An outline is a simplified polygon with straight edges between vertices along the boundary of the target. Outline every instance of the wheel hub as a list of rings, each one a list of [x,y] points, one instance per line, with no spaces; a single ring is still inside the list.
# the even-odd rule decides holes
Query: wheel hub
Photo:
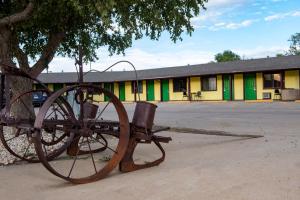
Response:
[[[80,129],[79,130],[79,134],[83,137],[88,137],[92,136],[93,132],[90,128],[84,127]]]

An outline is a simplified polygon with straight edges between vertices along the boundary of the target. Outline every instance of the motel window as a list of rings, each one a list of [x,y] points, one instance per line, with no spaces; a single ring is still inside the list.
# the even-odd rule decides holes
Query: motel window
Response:
[[[215,76],[208,76],[206,77],[202,77],[201,80],[201,87],[202,91],[216,91],[217,89],[217,77]]]
[[[282,88],[283,86],[283,80],[282,73],[265,73],[263,76],[263,84],[264,88],[269,89],[278,88]]]
[[[174,78],[173,81],[173,92],[180,92],[187,91],[187,79],[185,78]]]
[[[135,86],[137,86],[137,82],[136,81],[132,81],[131,84],[131,89],[132,93],[135,93],[135,91],[138,93],[143,93],[143,82],[142,81],[138,81],[138,87]]]

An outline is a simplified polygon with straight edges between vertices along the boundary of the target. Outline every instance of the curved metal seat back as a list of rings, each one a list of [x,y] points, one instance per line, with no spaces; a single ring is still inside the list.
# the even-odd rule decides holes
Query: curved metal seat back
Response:
[[[132,121],[132,125],[136,127],[145,129],[147,132],[147,130],[151,130],[153,125],[155,114],[155,110],[156,112],[157,105],[147,102],[137,102],[134,113],[133,119]]]

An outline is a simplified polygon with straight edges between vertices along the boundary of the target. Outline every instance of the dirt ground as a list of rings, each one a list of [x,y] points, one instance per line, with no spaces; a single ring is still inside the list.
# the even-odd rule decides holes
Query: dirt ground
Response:
[[[173,126],[199,128],[210,130],[223,130],[241,134],[262,134],[266,137],[253,139],[244,139],[232,137],[211,136],[169,132],[164,132],[160,134],[174,138],[172,142],[164,145],[167,154],[166,159],[160,166],[129,173],[121,173],[116,170],[108,177],[98,182],[82,185],[72,185],[52,175],[41,164],[26,164],[0,167],[0,199],[21,200],[49,199],[64,200],[73,199],[85,200],[104,199],[120,199],[124,200],[141,199],[147,200],[154,199],[170,199],[174,200],[189,199],[222,200],[226,199],[235,200],[300,200],[300,194],[300,131],[300,103],[270,103],[266,104],[228,103],[202,103],[180,104],[160,104],[156,120],[156,124],[167,124]],[[159,153],[150,145],[141,145],[135,157],[138,160],[146,158],[153,159]],[[125,105],[130,115],[132,115],[133,105]]]

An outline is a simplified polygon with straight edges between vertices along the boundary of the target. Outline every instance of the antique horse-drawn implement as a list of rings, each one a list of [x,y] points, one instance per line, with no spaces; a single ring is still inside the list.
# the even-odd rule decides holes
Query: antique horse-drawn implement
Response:
[[[169,127],[154,127],[153,124],[156,107],[156,105],[146,102],[137,102],[132,122],[129,122],[126,110],[120,100],[111,92],[97,85],[87,84],[83,83],[82,54],[79,52],[79,76],[78,84],[65,87],[55,92],[49,91],[47,87],[38,80],[32,77],[28,74],[20,70],[4,64],[0,64],[2,69],[1,99],[0,104],[5,99],[5,107],[2,109],[1,116],[0,136],[5,148],[14,155],[24,160],[31,162],[41,162],[49,171],[55,175],[73,183],[87,183],[101,179],[105,177],[119,165],[119,170],[123,172],[128,172],[154,166],[159,164],[165,159],[165,153],[160,143],[168,143],[172,138],[158,136],[154,133],[165,130]],[[26,98],[31,98],[33,92],[43,92],[48,95],[47,99],[38,111],[32,114],[37,117],[24,119],[14,115],[11,110],[15,103],[24,106],[28,112],[34,112],[34,108],[25,101]],[[133,154],[137,145],[141,143],[153,143],[158,147],[162,154],[160,158],[151,162],[135,164]],[[31,80],[39,84],[41,89],[34,89],[15,95],[11,100],[10,80],[16,76]],[[18,141],[16,143],[26,143],[21,150],[15,150],[10,142],[14,140]],[[10,127],[12,134],[7,134],[4,129],[8,129]],[[28,153],[32,147],[36,150]]]

